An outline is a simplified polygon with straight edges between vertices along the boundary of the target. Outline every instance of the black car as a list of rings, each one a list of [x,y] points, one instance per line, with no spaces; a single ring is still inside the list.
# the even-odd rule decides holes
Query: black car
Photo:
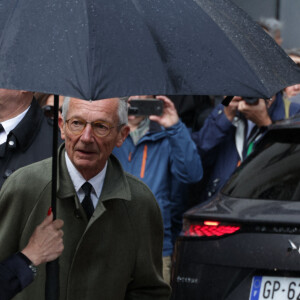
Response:
[[[245,299],[254,300],[270,299],[277,300],[300,300],[300,119],[296,118],[273,125],[261,140],[254,151],[234,173],[218,195],[211,201],[197,205],[184,214],[183,229],[180,236],[177,240],[173,259],[172,282],[172,299],[197,300],[203,299],[208,300],[241,300]]]

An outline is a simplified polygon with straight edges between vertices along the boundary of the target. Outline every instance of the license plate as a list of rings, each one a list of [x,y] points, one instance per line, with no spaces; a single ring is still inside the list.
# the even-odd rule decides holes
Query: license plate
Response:
[[[250,296],[249,300],[264,300],[268,299],[277,300],[300,300],[300,278],[286,277],[257,276],[253,276],[251,289]]]

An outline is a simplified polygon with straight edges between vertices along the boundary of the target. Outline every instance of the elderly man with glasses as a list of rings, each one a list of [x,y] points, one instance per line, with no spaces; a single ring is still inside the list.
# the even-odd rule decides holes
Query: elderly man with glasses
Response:
[[[168,285],[161,279],[163,228],[160,210],[153,195],[147,186],[132,176],[124,172],[119,162],[111,153],[114,147],[120,147],[128,135],[129,129],[127,122],[127,102],[118,98],[95,101],[86,101],[72,98],[64,102],[62,115],[59,119],[61,135],[65,142],[58,150],[58,160],[57,217],[64,221],[64,251],[60,259],[60,299],[82,300],[87,299],[108,299],[112,300],[129,299],[168,299],[170,291]],[[49,206],[51,191],[51,158],[15,172],[7,181],[0,195],[0,242],[5,241],[5,247],[0,248],[0,260],[22,247],[34,228],[42,219],[41,212]],[[24,290],[16,299],[44,300],[45,270],[42,266],[37,271],[37,275],[33,284]]]

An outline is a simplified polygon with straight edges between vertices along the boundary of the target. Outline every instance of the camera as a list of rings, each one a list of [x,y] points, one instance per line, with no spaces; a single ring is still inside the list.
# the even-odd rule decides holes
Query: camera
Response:
[[[244,99],[247,104],[253,105],[257,104],[259,99],[258,98],[254,98],[246,97]]]

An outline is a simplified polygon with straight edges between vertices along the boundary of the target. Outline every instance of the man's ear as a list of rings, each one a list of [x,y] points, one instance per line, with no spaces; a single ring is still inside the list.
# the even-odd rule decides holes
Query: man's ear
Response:
[[[58,123],[61,133],[61,137],[64,141],[65,139],[65,135],[64,126],[64,122],[63,119],[60,115],[58,119]]]
[[[130,131],[130,127],[127,125],[123,125],[121,128],[119,133],[118,136],[116,144],[116,147],[121,147],[123,143],[127,137]]]

